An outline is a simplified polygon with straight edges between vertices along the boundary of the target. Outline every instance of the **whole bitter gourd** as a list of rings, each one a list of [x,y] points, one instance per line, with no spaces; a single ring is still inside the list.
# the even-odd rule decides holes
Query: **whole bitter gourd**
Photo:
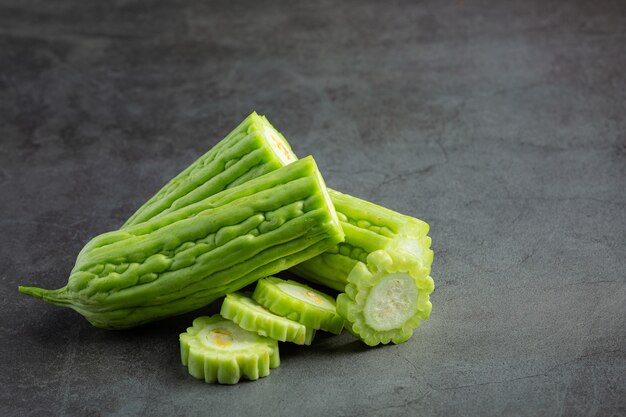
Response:
[[[95,237],[81,251],[65,287],[55,290],[26,287],[18,288],[21,292],[54,304],[71,308],[84,315],[94,326],[111,329],[122,329],[197,309],[228,293],[238,290],[258,279],[283,270],[321,253],[343,240],[343,234],[321,176],[312,157],[308,157],[287,166],[179,209],[142,223]]]
[[[223,190],[233,187],[293,162],[297,159],[284,137],[269,123],[265,117],[253,112],[222,140],[170,181],[159,191],[136,211],[126,222],[123,227],[134,225],[150,219],[160,214],[167,213],[196,202]]]

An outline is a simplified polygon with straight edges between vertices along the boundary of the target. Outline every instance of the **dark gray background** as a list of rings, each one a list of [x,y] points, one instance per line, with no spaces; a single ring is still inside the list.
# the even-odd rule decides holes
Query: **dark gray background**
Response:
[[[146,416],[151,415],[427,416],[498,415],[610,416],[626,414],[626,116],[626,3],[622,1],[568,1],[328,2],[130,1],[0,1],[0,276],[1,282],[0,415]],[[62,287],[82,245],[93,235],[118,227],[153,192],[220,139],[253,109],[267,116],[301,155],[314,154],[330,186],[421,218],[430,223],[435,253],[433,314],[405,345],[367,349],[348,334],[319,338],[311,348],[282,347],[282,365],[264,380],[228,387],[207,385],[191,378],[180,364],[177,336],[200,313],[214,312],[216,306],[130,331],[110,332],[94,329],[78,314],[17,294],[17,284]]]

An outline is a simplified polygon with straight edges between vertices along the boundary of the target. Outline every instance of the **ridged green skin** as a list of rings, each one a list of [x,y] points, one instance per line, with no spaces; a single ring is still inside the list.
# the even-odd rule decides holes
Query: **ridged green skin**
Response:
[[[284,137],[263,117],[254,112],[220,142],[180,173],[144,204],[127,220],[123,227],[127,227],[153,218],[158,215],[167,213],[199,201],[221,191],[238,185],[279,168],[297,159]]]
[[[110,329],[123,329],[197,309],[228,293],[238,290],[262,277],[281,271],[323,252],[343,240],[343,233],[314,160],[309,156],[285,167],[180,209],[143,223],[101,235],[91,240],[80,253],[67,285],[55,291],[21,286],[20,291],[53,304],[72,308],[87,318],[94,326]]]
[[[367,263],[368,254],[378,250],[386,250],[390,252],[401,251],[413,254],[415,261],[419,262],[427,277],[430,271],[434,254],[430,248],[431,240],[427,235],[429,228],[428,224],[416,218],[404,215],[364,200],[329,189],[329,193],[345,235],[345,241],[323,254],[299,264],[291,269],[295,274],[309,280],[340,291],[344,291],[349,274],[358,262]]]

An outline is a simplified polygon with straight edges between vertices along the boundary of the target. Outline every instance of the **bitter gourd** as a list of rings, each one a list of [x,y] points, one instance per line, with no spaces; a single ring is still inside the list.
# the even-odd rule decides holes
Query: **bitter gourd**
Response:
[[[363,286],[359,277],[365,276],[367,270],[374,271],[375,281],[380,283],[385,282],[385,269],[371,261],[367,261],[370,254],[382,250],[393,259],[390,269],[404,272],[413,279],[413,290],[419,293],[419,315],[412,307],[413,315],[395,329],[389,329],[378,333],[382,342],[391,340],[397,343],[405,338],[408,327],[416,327],[419,323],[416,317],[427,318],[431,308],[428,295],[432,290],[432,280],[429,276],[433,253],[430,249],[430,239],[427,235],[428,225],[422,221],[345,194],[329,190],[332,201],[336,209],[346,236],[345,242],[323,254],[302,263],[292,268],[293,272],[306,279],[352,295],[341,296],[338,300],[339,311],[346,315],[350,312],[350,317],[345,317],[349,330],[358,335],[362,326],[355,323],[355,311],[363,309],[370,292],[367,288],[374,285],[370,279],[362,278],[369,283]],[[270,144],[285,144],[285,146],[275,146],[270,149],[287,150],[272,160],[278,164],[268,165],[268,170],[278,165],[290,163],[295,157],[285,139],[277,133],[268,135]],[[176,205],[181,206],[194,199],[184,195],[194,196],[193,185],[185,187],[174,181],[166,187],[178,198]],[[391,291],[396,286],[388,286],[386,292],[392,304],[395,292]],[[349,277],[353,270],[355,271],[348,291]],[[375,343],[370,336],[367,343]],[[278,141],[271,140],[275,136],[282,140]],[[206,187],[203,192],[208,192],[211,187]],[[373,307],[371,311],[383,311]],[[404,289],[409,281],[404,281]],[[375,301],[370,301],[370,309]]]
[[[367,264],[358,261],[348,277],[345,292],[337,296],[337,309],[340,315],[346,319],[346,329],[370,346],[392,342],[398,344],[406,341],[412,336],[413,330],[419,326],[421,321],[429,318],[432,308],[429,298],[434,288],[434,283],[431,277],[425,274],[412,258],[404,253],[379,250],[371,253],[367,259]]]
[[[170,181],[159,191],[136,211],[126,222],[123,227],[140,223],[161,214],[170,212],[201,200],[216,193],[240,184],[291,163],[297,159],[284,137],[263,117],[254,112],[221,141]]]
[[[222,304],[220,313],[222,317],[231,320],[245,330],[254,331],[260,335],[269,337],[276,340],[284,342],[291,342],[301,345],[310,345],[316,332],[314,329],[297,322],[273,313],[251,298],[236,292],[235,293],[227,294]]]
[[[253,294],[253,299],[274,313],[298,322],[310,328],[324,330],[338,335],[343,328],[344,320],[337,312],[335,300],[330,296],[298,282],[290,280],[284,280],[274,277],[268,277],[258,281]]]
[[[277,341],[240,328],[236,324],[217,315],[209,317],[205,316],[196,318],[186,332],[180,335],[181,360],[183,365],[188,367],[189,374],[198,379],[204,379],[207,383],[236,384],[242,378],[253,380],[269,375],[270,369],[278,367],[280,363],[278,345]]]
[[[21,292],[61,306],[70,307],[83,315],[97,327],[116,329],[127,328],[199,308],[228,293],[238,290],[262,277],[278,272],[319,254],[333,246],[344,238],[321,176],[313,159],[308,157],[287,166],[187,206],[139,224],[101,235],[91,240],[81,251],[65,287],[55,290],[26,287],[18,288]]]
[[[337,297],[337,310],[344,319],[346,328],[368,345],[404,342],[410,338],[414,328],[419,327],[420,321],[428,318],[432,309],[430,295],[434,289],[434,283],[430,275],[433,253],[430,247],[431,239],[427,235],[429,227],[425,222],[348,195],[328,190],[346,236],[345,242],[338,244],[336,248],[293,267],[292,271],[305,278],[344,292]]]
[[[427,235],[429,228],[428,224],[411,216],[407,216],[364,200],[329,189],[330,196],[345,234],[345,241],[337,245],[337,247],[292,268],[293,273],[306,279],[340,291],[345,289],[348,276],[358,262],[367,263],[368,255],[377,250],[384,250],[391,253],[400,252],[409,256],[425,275],[429,275],[434,253],[430,250],[431,239]]]

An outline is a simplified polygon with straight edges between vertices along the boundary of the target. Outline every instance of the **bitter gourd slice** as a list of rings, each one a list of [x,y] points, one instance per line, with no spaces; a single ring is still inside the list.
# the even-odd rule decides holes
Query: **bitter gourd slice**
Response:
[[[180,335],[181,360],[183,365],[188,367],[189,374],[198,379],[204,379],[207,383],[236,384],[242,378],[253,380],[269,375],[270,369],[278,367],[280,363],[278,345],[277,341],[243,329],[232,322],[223,318],[218,315],[198,317],[193,321],[193,325]]]
[[[337,313],[335,300],[330,296],[298,282],[290,280],[284,280],[274,277],[268,277],[258,281],[253,294],[253,299],[274,313],[298,322],[310,328],[324,330],[338,335],[343,327],[343,318]]]
[[[80,253],[67,285],[55,291],[29,287],[19,287],[21,292],[61,306],[70,307],[86,317],[94,326],[112,329],[128,328],[162,318],[184,313],[203,306],[226,294],[240,289],[262,277],[281,271],[323,252],[344,238],[316,164],[310,156],[282,168],[178,210],[133,226],[101,235],[91,240]]]
[[[315,330],[297,322],[281,316],[276,315],[251,298],[236,292],[235,293],[227,294],[223,302],[220,313],[222,317],[231,320],[246,330],[257,332],[259,334],[283,342],[291,342],[301,345],[310,345],[315,334]]]
[[[264,117],[253,112],[221,141],[170,181],[159,191],[136,211],[126,222],[123,227],[140,223],[161,214],[170,212],[201,200],[207,197],[272,171],[297,160],[286,140]]]

